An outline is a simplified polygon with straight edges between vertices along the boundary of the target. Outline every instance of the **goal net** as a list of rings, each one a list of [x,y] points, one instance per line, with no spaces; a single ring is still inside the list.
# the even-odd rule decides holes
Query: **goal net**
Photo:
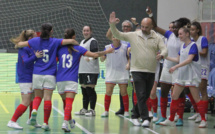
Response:
[[[105,36],[109,26],[107,19],[104,14],[101,6],[98,0],[12,0],[1,0],[0,3],[0,41],[0,49],[9,50],[14,50],[14,46],[9,40],[10,38],[18,35],[22,30],[31,29],[36,31],[40,31],[41,24],[48,22],[53,24],[54,28],[53,27],[54,32],[53,37],[59,38],[63,38],[65,28],[74,28],[76,32],[76,39],[80,42],[83,38],[82,33],[82,29],[84,25],[91,25],[93,32],[93,36],[98,40],[99,44],[99,50],[104,50],[104,46],[110,43],[110,42]],[[18,84],[15,84],[16,70],[17,54],[9,53],[0,53],[0,91],[19,91]],[[98,93],[105,93],[105,63],[100,63],[100,74],[97,85],[96,89]],[[113,91],[118,94],[118,87]]]

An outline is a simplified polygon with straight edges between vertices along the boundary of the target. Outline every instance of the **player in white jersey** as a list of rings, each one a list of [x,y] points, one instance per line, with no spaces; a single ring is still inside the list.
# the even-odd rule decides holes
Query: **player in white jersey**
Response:
[[[166,113],[168,101],[168,95],[171,88],[174,84],[176,80],[178,73],[178,71],[177,70],[172,73],[173,74],[169,73],[169,69],[175,65],[178,64],[169,60],[165,59],[164,62],[162,71],[160,79],[161,85],[161,96],[160,100],[161,112],[161,117],[156,123],[158,126],[160,122],[164,121],[167,117],[166,118]],[[167,38],[167,45],[168,53],[168,57],[175,58],[176,58],[179,50],[182,43],[178,37],[178,29],[189,23],[190,25],[190,20],[186,18],[181,18],[175,21],[174,20],[173,31],[173,32],[169,30],[165,30],[161,28],[156,25],[155,20],[154,23],[154,30],[163,35]],[[179,112],[178,111],[179,119],[176,124],[178,126],[182,126],[183,124],[183,115],[185,99],[185,95],[183,91],[182,94],[180,96],[180,102],[181,106]],[[147,12],[150,15],[148,16],[152,16],[152,12],[150,8],[146,8],[148,9]]]
[[[205,101],[205,103],[208,103],[207,86],[207,82],[209,74],[209,69],[210,59],[208,51],[208,41],[206,37],[202,36],[202,30],[201,26],[199,22],[192,22],[190,30],[191,36],[196,43],[199,51],[201,64],[201,84],[200,82],[199,87],[202,97],[202,101]],[[198,112],[198,110],[195,102],[192,97],[192,96],[189,95],[190,94],[189,89],[187,93],[195,110],[197,113],[187,119],[195,120],[195,122],[200,122],[201,120],[201,118]],[[206,113],[208,108],[209,107],[206,107]],[[206,105],[208,106],[208,104]]]
[[[177,63],[178,62],[180,63],[170,68],[169,71],[171,73],[178,69],[179,74],[178,75],[174,87],[172,96],[172,100],[170,108],[170,117],[164,121],[159,123],[162,125],[175,126],[174,120],[175,114],[179,109],[180,105],[179,97],[181,93],[184,89],[184,87],[189,87],[191,93],[197,105],[198,110],[201,116],[202,121],[201,122],[199,126],[199,128],[205,128],[207,125],[205,117],[205,108],[207,103],[206,103],[200,99],[200,95],[199,94],[200,92],[198,88],[199,84],[201,81],[201,75],[200,71],[201,69],[201,65],[199,56],[199,52],[197,46],[194,42],[191,41],[190,36],[190,32],[188,28],[183,27],[179,29],[179,36],[180,40],[184,42],[184,43],[181,47],[177,58],[173,58],[167,57],[167,59]]]
[[[82,92],[83,98],[83,108],[79,111],[74,113],[77,115],[95,116],[95,108],[97,99],[97,95],[95,90],[95,86],[96,86],[99,73],[99,63],[98,58],[90,58],[86,56],[82,56],[80,61],[79,72],[79,82],[81,85]],[[85,48],[89,51],[94,52],[98,52],[98,43],[96,39],[92,37],[92,28],[89,26],[84,26],[82,31],[83,37],[84,35],[84,40],[81,41],[80,46],[81,46]],[[90,110],[88,110],[88,106],[90,102]]]
[[[106,87],[105,102],[105,112],[100,116],[104,117],[108,117],[109,113],[109,108],[111,100],[111,96],[115,85],[118,84],[123,101],[124,107],[124,115],[125,117],[129,117],[129,111],[128,113],[129,105],[129,100],[127,92],[127,89],[129,77],[129,73],[127,69],[126,68],[127,63],[128,65],[128,60],[127,53],[128,45],[124,44],[121,44],[120,40],[117,39],[113,37],[112,40],[113,40],[113,44],[106,45],[105,48],[106,49],[111,48],[115,48],[115,49],[114,53],[108,54],[105,56],[101,57],[101,59],[102,63],[105,59],[106,61],[106,74],[105,81]]]
[[[131,32],[132,31],[133,25],[129,20],[124,20],[122,23],[122,31],[125,32]],[[115,115],[124,114],[124,108],[123,99],[120,93],[119,92],[120,104],[120,109],[116,112],[114,113],[117,114]],[[107,34],[106,32],[106,37],[110,40],[112,40],[112,34],[109,27]],[[124,44],[130,45],[130,43],[125,41],[121,40],[121,43]],[[117,23],[116,21],[117,25],[120,21],[117,17]]]

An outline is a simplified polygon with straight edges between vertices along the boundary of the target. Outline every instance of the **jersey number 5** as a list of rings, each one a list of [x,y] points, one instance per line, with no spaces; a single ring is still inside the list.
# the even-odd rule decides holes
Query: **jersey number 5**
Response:
[[[66,67],[67,68],[71,68],[72,66],[72,62],[73,58],[71,54],[66,54],[68,55],[64,54],[62,56],[63,62],[62,63],[62,67],[65,68]],[[68,62],[66,64],[66,58]]]
[[[45,49],[43,51],[43,60],[42,58],[43,62],[47,63],[49,60],[49,55],[48,54],[49,50]]]

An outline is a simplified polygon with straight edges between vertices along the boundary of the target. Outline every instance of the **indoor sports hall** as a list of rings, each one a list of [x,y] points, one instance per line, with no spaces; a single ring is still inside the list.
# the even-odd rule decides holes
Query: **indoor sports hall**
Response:
[[[63,133],[80,134],[215,134],[215,74],[214,72],[215,64],[215,0],[134,0],[44,0],[18,0],[14,1],[6,0],[1,0],[0,3],[0,77],[0,134],[59,134]],[[124,114],[115,114],[120,108],[119,89],[118,85],[115,86],[112,94],[108,117],[101,116],[105,111],[106,79],[106,62],[99,61],[99,73],[95,90],[97,94],[97,99],[95,109],[95,116],[76,115],[75,112],[79,111],[83,108],[82,103],[83,99],[81,87],[82,86],[78,85],[78,92],[73,102],[71,115],[75,122],[75,127],[70,129],[70,133],[62,130],[62,124],[64,121],[64,104],[56,88],[53,92],[51,107],[51,112],[48,124],[51,130],[47,131],[27,124],[29,117],[29,108],[17,119],[16,123],[20,125],[23,129],[16,129],[8,127],[7,125],[19,105],[22,101],[21,93],[19,83],[19,77],[17,72],[18,68],[18,53],[19,49],[15,49],[15,45],[9,40],[19,35],[23,30],[32,29],[36,32],[38,36],[41,35],[40,28],[43,23],[51,23],[53,26],[53,33],[52,37],[57,38],[64,38],[64,30],[68,28],[74,28],[76,35],[76,40],[80,43],[84,38],[82,32],[83,26],[88,25],[92,27],[92,35],[98,42],[98,47],[99,51],[103,51],[106,45],[113,43],[105,36],[110,27],[109,22],[110,13],[114,11],[120,20],[119,24],[116,26],[120,32],[123,28],[122,21],[129,20],[134,17],[137,23],[133,23],[132,31],[135,31],[137,24],[141,24],[141,20],[149,15],[145,12],[149,6],[153,13],[153,17],[159,27],[168,30],[170,22],[182,17],[188,18],[191,22],[196,21],[201,24],[202,31],[202,35],[206,37],[208,41],[208,54],[210,58],[210,71],[208,75],[207,91],[208,99],[208,107],[206,119],[207,127],[203,128],[199,128],[199,124],[192,120],[187,119],[196,113],[188,97],[186,97],[185,108],[183,116],[183,121],[181,126],[168,126],[158,125],[151,121],[149,127],[135,126],[132,119],[133,105],[133,86],[129,79],[127,88],[127,92],[129,99],[129,116],[124,116]],[[37,123],[42,125],[44,121],[44,101],[42,100],[37,112]],[[158,100],[157,109],[157,118],[161,118],[161,109],[160,105],[161,97],[161,88],[159,83],[156,89],[156,95]],[[167,118],[170,114],[171,94],[171,90],[168,95]],[[165,38],[163,42],[168,42]],[[159,76],[162,74],[160,70]],[[141,119],[137,119],[141,122]]]

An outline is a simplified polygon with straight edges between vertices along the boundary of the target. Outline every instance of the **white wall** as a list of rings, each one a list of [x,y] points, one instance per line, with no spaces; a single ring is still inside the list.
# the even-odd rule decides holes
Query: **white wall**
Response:
[[[198,13],[198,0],[158,0],[157,20],[158,26],[166,30],[168,30],[168,27],[169,23],[175,20],[176,20],[181,17],[186,17],[190,19],[191,21],[195,19],[197,19]]]

